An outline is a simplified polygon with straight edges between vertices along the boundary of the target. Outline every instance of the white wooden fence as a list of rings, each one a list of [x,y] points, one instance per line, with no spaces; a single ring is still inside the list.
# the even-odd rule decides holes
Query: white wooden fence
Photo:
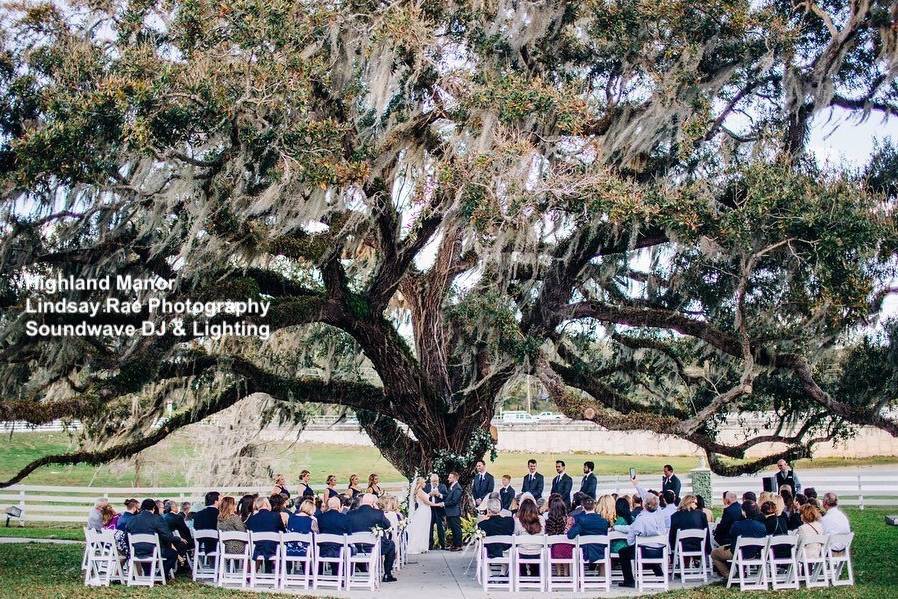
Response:
[[[23,515],[17,519],[22,526],[26,520],[32,522],[59,522],[86,523],[88,513],[98,498],[106,497],[117,511],[122,511],[124,501],[129,498],[141,499],[148,497],[156,499],[171,499],[179,502],[191,501],[194,511],[204,507],[204,494],[212,488],[204,487],[111,487],[15,485],[0,490],[0,508],[18,507]],[[213,488],[225,495],[232,495],[239,499],[242,495],[256,493],[267,494],[272,487],[235,487],[223,486]],[[386,491],[403,498],[408,492],[407,482],[385,483],[380,486]],[[319,492],[324,488],[319,487],[315,490]]]
[[[85,523],[89,509],[99,497],[106,497],[119,512],[126,498],[142,499],[148,497],[192,502],[195,510],[202,508],[206,487],[110,487],[16,485],[0,490],[0,508],[20,507],[23,517],[18,521]],[[820,497],[827,491],[838,493],[840,504],[862,508],[872,506],[898,506],[898,473],[876,471],[870,472],[859,471],[855,474],[843,473],[801,477],[803,488],[814,487]],[[763,484],[760,475],[731,478],[712,476],[713,503],[719,505],[723,491],[733,491],[739,496],[746,491],[760,492]],[[627,477],[598,476],[599,493],[632,494],[633,487]],[[249,493],[266,493],[271,489],[259,487],[215,487],[221,494],[239,496]],[[405,497],[408,491],[407,482],[382,483],[384,490],[401,498]],[[640,484],[648,489],[660,487],[660,475],[642,475]],[[683,475],[681,496],[692,491],[688,475]],[[547,476],[544,496],[548,495],[552,479]],[[520,479],[512,482],[515,489],[520,490]],[[579,480],[575,478],[575,490],[579,485]]]

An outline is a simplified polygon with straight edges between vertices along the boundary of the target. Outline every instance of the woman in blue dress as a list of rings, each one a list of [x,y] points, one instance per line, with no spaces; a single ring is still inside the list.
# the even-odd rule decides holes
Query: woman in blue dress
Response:
[[[317,523],[314,517],[315,505],[311,500],[305,500],[300,505],[296,512],[290,515],[286,527],[287,532],[304,533],[317,532]],[[290,556],[305,556],[308,544],[296,541],[286,542],[286,553]]]

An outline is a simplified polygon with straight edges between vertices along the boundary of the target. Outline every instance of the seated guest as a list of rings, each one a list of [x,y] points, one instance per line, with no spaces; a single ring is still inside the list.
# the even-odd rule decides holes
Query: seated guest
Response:
[[[99,531],[103,528],[102,511],[103,508],[108,505],[108,498],[101,498],[96,500],[94,507],[89,512],[87,520],[87,527],[92,530]]]
[[[626,533],[633,521],[630,504],[626,497],[618,497],[615,501],[614,509],[616,517],[613,523],[613,529],[618,532]],[[626,539],[618,539],[611,542],[611,553],[617,553],[627,545]]]
[[[254,503],[254,512],[247,520],[245,524],[248,531],[262,533],[275,533],[280,532],[285,528],[279,513],[272,512],[269,500],[264,497],[258,497]],[[254,544],[254,550],[251,559],[255,560],[260,557],[264,558],[266,563],[273,561],[276,555],[278,543],[273,541],[261,541]]]
[[[826,535],[823,525],[820,521],[822,516],[817,508],[810,504],[805,504],[799,509],[799,514],[803,524],[797,529],[799,541],[799,545],[805,543],[808,538],[815,535]],[[822,548],[822,543],[809,543],[805,545],[805,552],[808,557],[820,557]]]
[[[365,493],[375,495],[377,498],[384,494],[379,484],[379,475],[375,473],[369,474],[368,486]]]
[[[670,524],[671,516],[677,511],[676,496],[672,490],[666,490],[661,495],[664,504],[665,505],[658,510],[664,515],[665,521],[669,528]]]
[[[337,479],[335,475],[332,474],[327,476],[326,482],[326,486],[324,495],[324,499],[328,499],[332,497],[340,495],[336,488],[337,484]]]
[[[234,497],[230,496],[225,496],[220,500],[218,511],[218,530],[222,532],[246,532],[246,525],[237,512],[237,503]],[[242,553],[245,549],[246,543],[238,540],[225,541],[225,549],[227,553]]]
[[[269,503],[271,507],[271,511],[279,515],[285,527],[290,515],[286,508],[286,500],[281,494],[276,494],[269,497]]]
[[[515,530],[513,534],[526,536],[543,534],[543,523],[534,500],[528,497],[520,505],[514,519]],[[523,540],[519,540],[518,551],[522,558],[529,559],[539,558],[542,550],[542,543],[528,543]],[[521,569],[521,574],[527,576],[536,576],[539,572],[539,566],[535,564],[522,564]]]
[[[204,499],[205,507],[194,514],[194,530],[216,530],[218,527],[218,522],[220,498],[220,493],[216,491],[211,491],[206,493]],[[217,543],[214,539],[203,539],[202,544],[203,552],[210,553],[215,551]]]
[[[736,494],[730,491],[723,493],[723,500],[724,510],[720,521],[714,531],[714,537],[718,544],[722,546],[728,543],[729,536],[732,525],[743,518],[742,507],[736,500]]]
[[[380,527],[385,531],[390,528],[390,523],[382,511],[376,508],[377,497],[373,494],[366,493],[362,497],[358,508],[349,512],[346,516],[351,533],[358,532],[368,532],[375,527]],[[390,582],[397,581],[392,574],[396,554],[395,543],[385,533],[380,540],[381,553],[383,557],[383,582]]]
[[[341,501],[335,497],[331,497],[326,504],[327,509],[317,516],[318,532],[322,534],[343,535],[351,532],[347,515],[341,512]],[[319,546],[320,554],[324,557],[338,557],[341,545],[333,543],[324,543]]]
[[[138,511],[139,503],[136,499],[130,498],[124,502],[125,511],[121,513],[116,524],[116,530],[124,530],[127,523]]]
[[[672,549],[676,549],[676,538],[679,530],[700,530],[705,531],[706,540],[705,547],[706,553],[710,551],[710,536],[708,532],[708,523],[704,512],[698,509],[696,496],[690,494],[682,498],[676,512],[670,516],[669,544]],[[682,542],[683,551],[695,552],[700,550],[701,544],[700,539],[687,539]]]
[[[729,575],[729,563],[733,558],[733,553],[739,537],[758,538],[763,538],[767,536],[766,526],[760,520],[761,516],[756,504],[751,502],[742,504],[747,511],[744,518],[736,522],[731,526],[726,543],[715,549],[710,553],[715,568],[720,575],[725,578]],[[758,557],[761,551],[757,548],[750,548],[743,551],[743,556],[750,559]]]
[[[158,535],[162,558],[164,563],[164,569],[167,575],[173,572],[177,564],[177,553],[172,546],[174,542],[174,538],[160,515],[155,513],[156,504],[153,499],[145,499],[140,506],[140,511],[129,520],[125,530],[129,535],[146,534]],[[137,557],[146,557],[152,555],[154,546],[147,543],[138,543],[133,546]]]
[[[834,492],[829,492],[824,495],[822,503],[825,512],[821,520],[822,525],[826,534],[830,535],[847,533],[851,532],[848,518],[845,515],[838,507],[838,501],[837,496]],[[842,542],[830,543],[830,547],[834,553],[840,553],[845,551],[845,544]]]
[[[639,516],[639,515],[643,510],[642,504],[642,500],[641,496],[637,495],[629,496],[631,500],[632,506],[631,514],[634,519]]]
[[[502,510],[509,510],[512,502],[515,496],[515,491],[511,486],[511,479],[510,475],[506,474],[501,477],[501,486],[498,492]]]
[[[575,517],[581,514],[585,511],[582,505],[583,499],[587,496],[578,491],[573,494],[571,502],[571,507],[570,514]]]
[[[299,477],[298,494],[302,499],[315,497],[315,493],[309,484],[310,482],[310,472],[304,469],[301,472]]]
[[[283,496],[285,500],[290,499],[290,493],[286,486],[286,478],[282,473],[276,474],[274,483],[272,491],[270,495],[278,494]]]
[[[161,516],[163,513],[163,501],[161,500],[155,500],[155,504],[154,513]]]
[[[193,518],[193,513],[191,512],[192,504],[188,501],[181,502],[180,511],[185,521],[189,525],[191,525]]]
[[[488,543],[487,538],[491,536],[496,536],[513,535],[515,528],[515,522],[513,517],[503,516],[500,515],[501,507],[501,501],[495,498],[487,499],[487,513],[488,517],[477,524],[478,528],[482,529],[485,533],[484,545],[487,550],[487,555],[492,558],[501,557],[504,551],[510,549],[510,545],[506,544]]]
[[[258,496],[257,494],[247,495],[242,496],[238,504],[237,509],[238,514],[243,522],[245,523],[249,517],[254,513],[254,503]]]
[[[399,521],[403,518],[399,510],[399,503],[396,497],[390,495],[386,495],[381,497],[378,503],[385,516],[390,523],[390,529],[394,531],[398,531]]]
[[[548,504],[549,508],[547,514],[545,524],[545,534],[550,535],[566,535],[573,525],[573,518],[568,516],[566,507],[560,495],[556,494],[549,495]],[[556,544],[551,546],[551,557],[559,559],[570,559],[574,548],[574,544]]]
[[[786,519],[777,516],[776,509],[776,505],[774,501],[765,501],[761,506],[761,513],[764,519],[764,523],[767,530],[767,534],[774,536],[788,534],[788,527]]]
[[[596,503],[590,496],[584,496],[581,500],[582,514],[574,517],[574,522],[567,534],[568,539],[574,539],[579,536],[596,535],[607,535],[609,524],[608,520],[595,512]],[[601,561],[605,556],[606,546],[598,544],[587,544],[582,546],[584,561],[590,563]]]
[[[705,501],[702,495],[696,495],[696,509],[701,511],[705,514],[708,524],[715,522],[715,518],[713,513],[710,509],[706,507]]]
[[[103,526],[103,529],[108,529],[115,530],[119,519],[119,516],[111,505],[107,504],[101,510],[101,514]]]
[[[179,512],[179,505],[177,501],[171,500],[165,500],[163,507],[163,520],[172,532],[177,532],[181,542],[175,544],[179,554],[185,556],[188,550],[192,549],[194,544],[191,532],[183,518]]]
[[[359,478],[357,474],[352,474],[349,479],[349,483],[348,488],[345,494],[348,498],[353,498],[357,496],[362,494],[363,492],[359,487]]]
[[[632,588],[636,587],[633,575],[633,563],[636,553],[635,541],[637,536],[648,536],[665,535],[667,531],[664,515],[658,510],[659,502],[658,497],[652,494],[648,494],[643,501],[644,510],[633,522],[630,526],[627,533],[627,546],[619,551],[623,580],[619,586]],[[662,557],[663,548],[649,545],[640,545],[643,557],[652,558]],[[653,572],[659,576],[663,574],[658,563],[650,566]]]
[[[315,507],[314,503],[309,500],[304,500],[295,513],[290,515],[286,527],[286,531],[291,532],[307,534],[311,532],[316,532],[317,524],[314,517]],[[286,551],[288,556],[305,556],[308,544],[296,541],[286,542]]]

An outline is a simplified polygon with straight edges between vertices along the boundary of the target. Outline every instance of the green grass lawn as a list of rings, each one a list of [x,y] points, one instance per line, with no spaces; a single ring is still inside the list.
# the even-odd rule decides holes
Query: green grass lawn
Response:
[[[94,486],[184,486],[204,483],[205,458],[198,458],[197,449],[185,432],[178,432],[141,456],[138,480],[134,461],[126,461],[95,467],[86,465],[50,466],[39,469],[24,480],[28,484]],[[312,472],[313,484],[321,487],[328,474],[336,474],[341,487],[352,473],[360,474],[364,482],[370,472],[378,472],[384,482],[401,481],[401,475],[372,447],[274,442],[265,446],[261,460],[275,471],[284,472],[294,485],[300,470],[306,468]],[[554,461],[561,458],[567,462],[569,472],[576,478],[580,474],[583,460],[595,461],[597,474],[624,476],[632,466],[645,475],[660,475],[662,465],[670,462],[681,474],[696,466],[697,458],[682,456],[626,456],[579,453],[567,454],[543,453],[507,453],[501,453],[489,469],[496,477],[506,473],[516,477],[525,474],[527,458],[538,459],[540,472],[554,475]],[[74,450],[74,442],[64,433],[14,433],[0,438],[0,478],[9,477],[29,462],[45,455]],[[797,468],[898,463],[898,458],[884,458],[857,460],[825,459],[799,462]]]
[[[153,589],[128,589],[117,585],[107,589],[88,589],[83,586],[80,569],[82,545],[53,545],[34,543],[30,544],[0,544],[0,597],[14,597],[18,599],[26,597],[57,597],[71,599],[86,597],[141,597],[186,599],[200,595],[216,598],[233,597],[275,597],[270,594],[249,595],[238,591],[226,591],[206,586],[201,586],[179,579],[166,587],[157,586]],[[828,599],[844,598],[877,599],[898,596],[898,569],[894,565],[895,552],[898,547],[898,528],[885,525],[883,516],[895,510],[869,509],[864,511],[846,510],[856,535],[853,553],[856,587],[758,593],[743,593],[718,586],[711,586],[685,591],[676,591],[656,596],[666,599],[733,599],[747,597],[793,599],[815,598]],[[49,537],[53,529],[26,527],[23,534]],[[57,529],[57,534],[65,538],[77,538],[81,532],[70,528]]]

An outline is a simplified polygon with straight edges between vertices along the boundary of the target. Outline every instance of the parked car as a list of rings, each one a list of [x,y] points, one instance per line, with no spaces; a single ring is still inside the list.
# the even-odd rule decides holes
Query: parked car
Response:
[[[506,423],[523,423],[534,422],[538,420],[527,411],[504,411],[501,416],[501,422]]]
[[[564,420],[564,416],[562,414],[551,412],[540,412],[536,417],[537,420],[544,421],[559,421]]]

